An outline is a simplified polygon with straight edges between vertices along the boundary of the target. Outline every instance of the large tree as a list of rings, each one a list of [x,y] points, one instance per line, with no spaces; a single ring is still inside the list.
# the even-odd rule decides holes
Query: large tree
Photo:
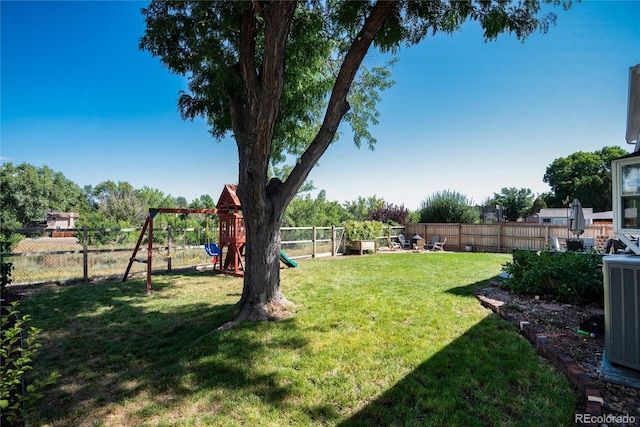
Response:
[[[500,205],[503,210],[503,216],[506,221],[516,221],[521,218],[525,219],[531,213],[535,198],[532,190],[527,188],[503,187],[500,193],[494,193],[493,198],[489,203],[491,205]]]
[[[358,221],[364,221],[369,219],[369,212],[384,207],[385,203],[385,200],[374,195],[369,197],[358,196],[357,200],[344,202],[344,206],[347,211],[351,215],[351,219]]]
[[[285,211],[283,218],[283,225],[289,227],[330,226],[339,224],[350,218],[346,209],[336,201],[328,201],[326,198],[326,192],[322,189],[314,199],[309,195],[295,197],[290,203]]]
[[[472,201],[466,196],[455,191],[446,190],[437,192],[423,200],[418,211],[419,218],[419,222],[426,223],[475,223],[479,219],[479,215],[477,211],[472,205]]]
[[[595,212],[608,211],[612,209],[612,201],[611,186],[612,182],[611,167],[611,161],[628,153],[620,147],[605,147],[594,152],[577,152],[565,157],[555,159],[547,168],[543,181],[551,186],[551,193],[545,195],[545,201],[549,207],[566,207],[572,199],[578,198],[584,207],[592,207]]]
[[[280,241],[279,228],[284,210],[335,137],[341,121],[349,120],[358,144],[364,139],[373,141],[365,126],[376,118],[375,105],[378,89],[383,89],[388,82],[385,68],[362,69],[362,64],[372,44],[381,51],[394,51],[402,43],[413,44],[436,32],[454,33],[468,20],[478,21],[487,41],[506,31],[522,40],[537,29],[546,30],[555,17],[541,12],[541,3],[561,4],[558,0],[498,1],[362,1],[356,2],[282,1],[210,2],[180,1],[153,1],[143,11],[147,27],[139,45],[159,58],[170,71],[189,77],[188,92],[179,96],[179,110],[184,118],[204,117],[210,123],[212,136],[219,138],[231,134],[236,142],[239,160],[238,195],[242,204],[247,236],[245,272],[240,314],[236,320],[248,319],[257,320],[271,319],[287,302],[280,289],[279,249]],[[295,165],[286,179],[268,179],[269,159],[282,160],[288,155],[295,157]]]
[[[93,187],[89,186],[85,187],[85,192],[90,199],[91,203],[106,221],[114,226],[131,226],[134,224],[142,223],[146,217],[148,207],[160,205],[154,201],[165,198],[160,191],[146,188],[145,190],[136,190],[132,185],[127,182],[121,182],[105,181]]]
[[[46,219],[46,210],[67,211],[79,211],[85,208],[83,193],[81,188],[62,174],[53,170],[47,166],[37,167],[27,163],[23,163],[16,166],[9,162],[3,164],[0,168],[0,186],[2,190],[0,198],[0,221],[4,227],[12,228],[16,225],[25,227],[34,222],[40,222]]]

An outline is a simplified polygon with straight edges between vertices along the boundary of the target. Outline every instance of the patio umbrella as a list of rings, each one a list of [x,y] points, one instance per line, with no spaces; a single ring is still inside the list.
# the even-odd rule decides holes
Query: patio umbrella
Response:
[[[584,233],[585,225],[585,221],[583,211],[581,204],[578,199],[574,199],[570,206],[569,211],[569,231],[573,233],[576,237]]]

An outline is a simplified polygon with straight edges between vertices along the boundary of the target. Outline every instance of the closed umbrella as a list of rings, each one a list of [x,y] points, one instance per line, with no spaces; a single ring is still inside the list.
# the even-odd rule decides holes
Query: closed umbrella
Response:
[[[581,204],[578,199],[574,199],[570,206],[569,213],[569,231],[573,233],[576,237],[584,233],[585,225],[585,221],[583,211]]]

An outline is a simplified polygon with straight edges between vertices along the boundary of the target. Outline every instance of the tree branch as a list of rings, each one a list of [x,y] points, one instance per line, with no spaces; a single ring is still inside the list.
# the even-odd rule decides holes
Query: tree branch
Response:
[[[246,104],[244,107],[244,118],[245,123],[244,130],[247,131],[246,121],[254,121],[257,115],[254,110],[256,105],[254,101],[261,98],[258,76],[256,71],[255,62],[256,40],[257,23],[252,3],[247,2],[244,6],[241,18],[240,31],[239,66],[239,70],[241,79],[246,92]],[[245,138],[250,138],[250,135],[244,135]]]
[[[296,194],[295,189],[299,188],[315,165],[324,153],[333,139],[344,114],[348,111],[349,107],[347,100],[347,96],[358,70],[368,51],[375,37],[395,7],[397,1],[380,0],[376,3],[350,47],[341,66],[328,103],[323,122],[319,131],[310,145],[295,166],[285,183],[282,190],[284,195],[289,198],[286,203]]]
[[[259,106],[257,120],[257,132],[255,144],[256,154],[261,158],[266,155],[268,160],[271,145],[279,112],[279,107],[284,85],[284,75],[286,46],[297,3],[294,1],[272,2],[264,9],[265,29],[265,45],[261,78],[262,86],[261,98],[256,100]]]
[[[286,46],[297,3],[293,1],[278,1],[261,5],[259,11],[253,7],[247,7],[244,12],[241,30],[241,70],[246,91],[245,108],[251,112],[245,116],[246,143],[238,147],[240,168],[238,194],[242,201],[250,200],[259,208],[267,202],[264,198],[264,186],[266,182],[268,163],[284,85],[284,75]],[[264,20],[264,43],[259,75],[256,64],[256,31],[258,23],[255,15],[257,11]]]

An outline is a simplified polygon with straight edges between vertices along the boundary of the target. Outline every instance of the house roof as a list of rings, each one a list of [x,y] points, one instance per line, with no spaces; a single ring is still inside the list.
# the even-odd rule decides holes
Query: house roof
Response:
[[[542,208],[538,214],[539,218],[568,218],[568,208]],[[587,208],[583,207],[583,213],[585,218],[589,215],[593,215],[593,208]]]
[[[634,151],[634,152],[618,157],[612,160],[620,160],[629,158],[638,157],[640,156],[640,151]]]
[[[613,218],[613,211],[606,211],[604,212],[595,212],[589,215],[585,214],[585,219],[600,220],[612,220]]]
[[[51,211],[47,211],[47,217],[64,218],[71,218],[78,219],[79,217],[79,213],[75,212],[69,212]]]

